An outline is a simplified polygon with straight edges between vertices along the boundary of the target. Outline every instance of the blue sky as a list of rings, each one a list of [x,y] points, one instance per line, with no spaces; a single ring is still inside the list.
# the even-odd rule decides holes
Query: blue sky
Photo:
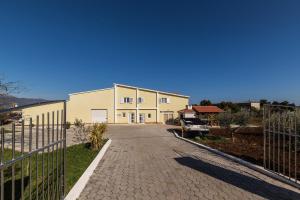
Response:
[[[0,74],[10,81],[19,81],[27,90],[18,96],[29,97],[40,97],[50,99],[65,99],[69,93],[100,88],[110,87],[114,82],[190,95],[193,103],[198,102],[202,99],[210,99],[215,102],[223,100],[242,101],[253,99],[287,100],[300,103],[300,1],[257,0],[235,1],[228,0],[178,1],[141,1],[113,1],[13,1],[0,1]]]

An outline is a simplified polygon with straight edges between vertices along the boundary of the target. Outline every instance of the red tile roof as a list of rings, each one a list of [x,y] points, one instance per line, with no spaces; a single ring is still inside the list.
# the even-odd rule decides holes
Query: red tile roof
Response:
[[[224,111],[216,106],[195,106],[191,107],[194,108],[192,109],[199,113],[219,113],[224,112]]]
[[[177,112],[184,113],[195,113],[195,111],[191,109],[184,109]]]

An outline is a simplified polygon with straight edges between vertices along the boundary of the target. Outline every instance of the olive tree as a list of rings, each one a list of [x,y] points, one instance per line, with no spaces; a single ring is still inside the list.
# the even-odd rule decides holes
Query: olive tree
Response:
[[[249,113],[247,112],[237,112],[239,113],[235,113],[233,117],[233,122],[238,125],[243,126],[247,125],[249,123],[250,117]]]
[[[230,127],[231,123],[232,125],[233,119],[231,112],[222,112],[224,113],[220,113],[217,117],[218,122],[219,121],[220,126],[225,127]]]

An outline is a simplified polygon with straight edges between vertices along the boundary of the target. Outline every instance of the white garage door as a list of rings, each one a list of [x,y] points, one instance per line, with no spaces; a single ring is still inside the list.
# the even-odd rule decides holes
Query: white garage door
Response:
[[[107,121],[107,110],[99,109],[93,109],[92,111],[91,109],[92,119],[92,123],[106,123]]]

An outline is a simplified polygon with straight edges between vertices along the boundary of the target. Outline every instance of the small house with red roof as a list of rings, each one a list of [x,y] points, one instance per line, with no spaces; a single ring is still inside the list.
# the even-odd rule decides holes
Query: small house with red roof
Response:
[[[208,121],[209,124],[213,125],[217,125],[216,115],[225,111],[216,106],[187,106],[186,109],[180,110],[179,113],[180,117],[183,118],[200,118],[201,120]]]

